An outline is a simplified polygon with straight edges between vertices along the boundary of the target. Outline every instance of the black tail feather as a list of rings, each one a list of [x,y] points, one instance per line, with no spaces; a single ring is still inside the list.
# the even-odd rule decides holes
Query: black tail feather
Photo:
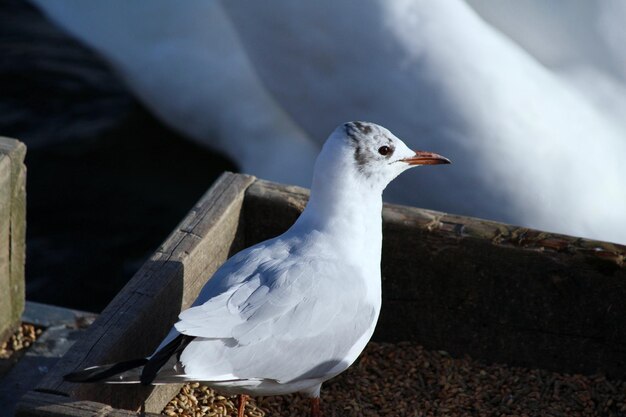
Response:
[[[65,381],[72,382],[78,382],[82,383],[91,382],[99,382],[107,380],[112,377],[132,369],[144,366],[148,362],[148,358],[141,358],[108,365],[99,366],[85,369],[68,374],[63,377]]]
[[[167,362],[171,360],[173,361],[172,366],[177,362],[180,357],[180,354],[185,348],[195,337],[180,334],[170,342],[153,355],[145,365],[142,371],[140,380],[143,385],[149,385],[154,381],[159,371]]]

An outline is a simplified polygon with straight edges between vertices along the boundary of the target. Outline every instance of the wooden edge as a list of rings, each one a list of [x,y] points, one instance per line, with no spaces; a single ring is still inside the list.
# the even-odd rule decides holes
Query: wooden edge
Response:
[[[193,263],[211,264],[214,269],[227,258],[233,238],[236,234],[244,193],[247,188],[256,179],[250,176],[226,173],[219,178],[166,240],[105,309],[94,323],[38,385],[35,391],[58,394],[77,400],[91,400],[132,409],[137,398],[150,398],[156,404],[170,399],[157,398],[161,392],[171,392],[171,388],[156,388],[125,385],[123,391],[117,386],[97,384],[74,384],[62,381],[63,375],[83,367],[114,362],[150,354],[170,329],[182,308],[196,297],[184,294],[192,285],[197,293],[207,277],[214,273],[204,265],[200,266]],[[204,253],[213,250],[212,254]]]
[[[25,158],[26,152],[26,145],[22,142],[16,139],[0,136],[0,152],[7,154],[14,160],[23,163]]]
[[[488,241],[493,245],[511,247],[523,250],[551,253],[563,253],[581,256],[612,264],[620,268],[626,268],[626,246],[619,244],[559,234],[477,218],[457,215],[419,208],[385,203],[383,210],[383,222],[408,225],[428,232],[442,238],[458,240],[469,239],[478,239]],[[263,180],[258,180],[246,190],[247,197],[268,199],[287,204],[291,208],[302,211],[308,200],[309,191],[301,187],[283,185]]]
[[[12,168],[12,199],[10,227],[11,229],[11,241],[10,245],[11,259],[10,274],[11,278],[14,303],[13,312],[15,319],[19,320],[25,308],[25,274],[26,240],[26,182],[27,170],[24,162],[26,154],[26,146],[19,141],[11,154]]]
[[[0,314],[7,314],[8,325],[3,328],[0,319],[0,341],[6,340],[15,330],[19,324],[20,317],[24,309],[25,295],[25,279],[24,275],[25,259],[25,191],[26,169],[24,162],[27,147],[20,141],[0,136],[0,161],[4,160],[3,164],[8,163],[8,177],[3,187],[9,188],[0,192],[7,198],[6,207],[8,218],[3,219],[7,228],[6,241],[2,245],[6,244],[2,256],[6,256],[7,266],[7,286],[5,295],[10,301],[3,307],[9,311],[0,312]]]
[[[476,218],[450,214],[429,210],[397,205],[386,204],[383,213],[384,221],[405,224],[410,224],[443,237],[460,240],[465,239],[477,239],[487,241],[496,246],[511,247],[524,250],[551,253],[560,253],[583,256],[589,258],[594,258],[600,261],[612,263],[621,268],[626,267],[626,246],[619,244],[554,233]]]
[[[10,244],[11,246],[10,231],[10,218],[12,194],[11,187],[11,162],[10,158],[0,152],[0,293],[3,299],[0,305],[0,344],[4,343],[14,332],[19,322],[14,316],[13,311],[14,297],[12,289],[13,286],[10,273],[11,261]]]
[[[24,396],[18,406],[15,415],[19,417],[91,417],[95,416],[100,417],[137,417],[137,412],[126,410],[115,409],[105,404],[89,401],[78,401],[65,397],[48,393],[36,392],[31,391]],[[156,417],[160,415],[147,412],[141,414],[146,417]]]

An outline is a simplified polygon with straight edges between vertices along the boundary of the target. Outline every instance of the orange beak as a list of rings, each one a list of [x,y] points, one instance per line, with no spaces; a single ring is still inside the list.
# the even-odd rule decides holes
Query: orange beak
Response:
[[[407,163],[410,165],[430,165],[445,164],[449,164],[452,162],[450,160],[442,156],[435,153],[423,151],[416,151],[414,156],[407,158],[401,159],[400,161]]]

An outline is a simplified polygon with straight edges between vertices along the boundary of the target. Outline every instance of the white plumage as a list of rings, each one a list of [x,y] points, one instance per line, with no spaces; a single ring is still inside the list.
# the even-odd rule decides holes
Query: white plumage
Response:
[[[175,326],[150,358],[91,368],[68,375],[67,379],[74,382],[147,383],[165,383],[187,381],[200,381],[226,392],[241,394],[270,395],[301,392],[318,399],[321,384],[348,368],[362,351],[373,333],[381,306],[381,297],[382,193],[387,184],[403,171],[415,165],[450,163],[447,159],[429,152],[414,152],[386,129],[372,123],[350,122],[337,128],[325,144],[316,162],[310,199],[304,211],[293,226],[282,235],[251,247],[230,258],[208,281],[191,308],[181,313]]]

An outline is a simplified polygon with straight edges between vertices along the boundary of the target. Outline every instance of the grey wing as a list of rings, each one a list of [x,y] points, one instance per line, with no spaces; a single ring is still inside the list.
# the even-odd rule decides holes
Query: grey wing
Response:
[[[241,301],[246,299],[261,285],[259,272],[267,263],[268,259],[276,263],[289,255],[288,246],[284,243],[274,238],[241,251],[231,258],[219,268],[205,285],[191,307],[181,312],[179,319],[174,328],[180,333],[192,336],[215,338],[226,338],[231,337],[232,328],[242,322],[237,306]],[[162,342],[160,348],[178,334],[174,331]]]
[[[260,264],[248,278],[205,302],[182,313],[175,329],[183,334],[196,337],[179,356],[188,379],[211,380],[236,379],[269,379],[284,381],[320,376],[339,366],[363,335],[371,329],[377,316],[377,308],[366,300],[365,283],[357,270],[343,264],[302,259],[299,263],[284,261],[270,261]]]

